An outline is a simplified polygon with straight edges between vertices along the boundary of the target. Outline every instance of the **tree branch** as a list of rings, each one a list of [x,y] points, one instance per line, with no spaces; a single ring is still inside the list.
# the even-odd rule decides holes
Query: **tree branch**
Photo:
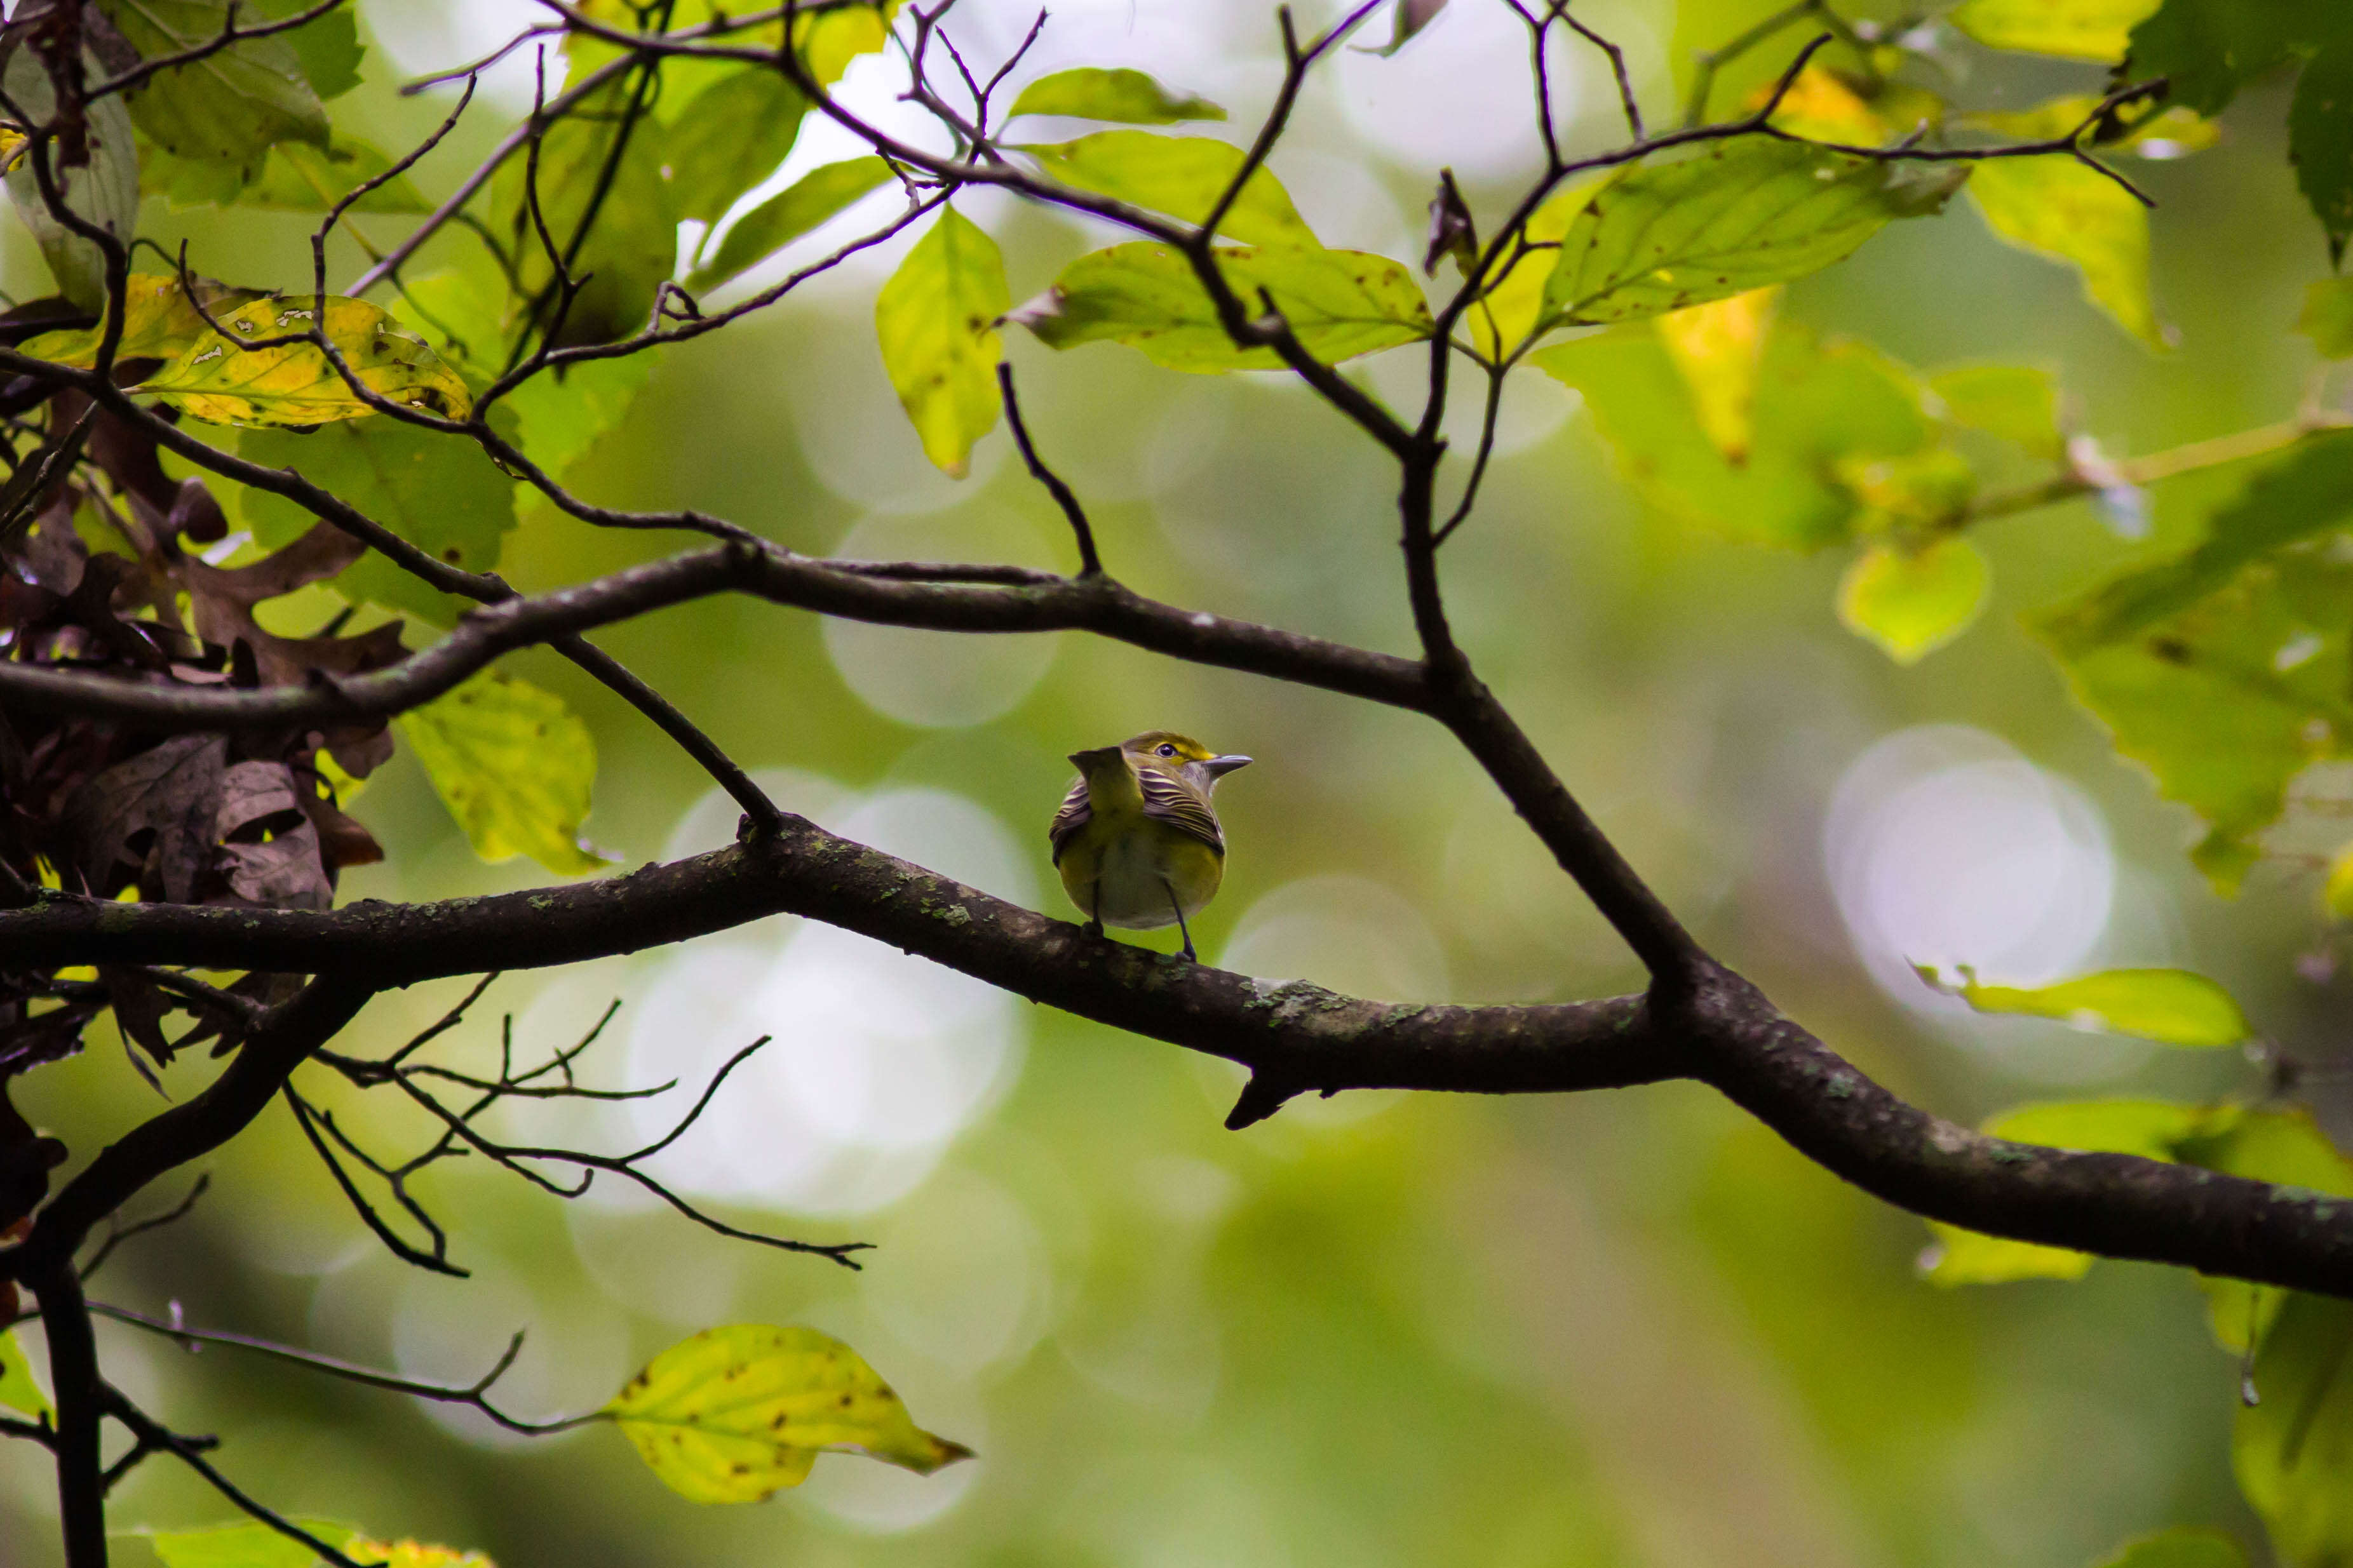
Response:
[[[2004,1237],[2353,1298],[2353,1207],[2318,1194],[2128,1156],[2074,1153],[1984,1137],[1904,1103],[1779,1013],[1744,979],[1702,960],[1688,991],[1567,1005],[1503,1006],[1390,1005],[1213,970],[1101,939],[796,821],[777,837],[624,877],[533,892],[417,906],[355,905],[330,913],[128,904],[50,897],[36,909],[0,914],[0,944],[27,965],[153,960],[166,953],[202,966],[336,973],[290,1005],[305,1015],[273,1025],[240,1058],[278,1060],[378,987],[475,972],[487,950],[514,968],[565,963],[667,944],[785,911],[834,923],[1081,1016],[1244,1064],[1258,1083],[1238,1119],[1262,1113],[1292,1094],[1363,1087],[1518,1094],[1616,1088],[1686,1077],[1714,1085],[1822,1164],[1883,1199],[1936,1219]],[[166,1125],[200,1121],[207,1136],[224,1124],[216,1088],[111,1148],[50,1206],[79,1217],[132,1181],[185,1159],[197,1138]]]
[[[780,604],[881,624],[953,631],[1010,632],[1084,629],[1191,661],[1274,677],[1409,709],[1424,709],[1429,690],[1421,668],[1409,660],[1148,600],[1105,578],[1061,578],[1026,573],[1021,583],[980,584],[955,581],[976,568],[923,567],[921,574],[799,556],[778,546],[732,542],[542,595],[508,598],[471,613],[441,642],[376,672],[340,679],[332,687],[239,689],[142,684],[18,663],[0,663],[0,698],[15,708],[116,719],[155,731],[268,730],[389,717],[438,697],[503,653],[543,642],[557,642],[588,629],[717,593],[739,590]]]

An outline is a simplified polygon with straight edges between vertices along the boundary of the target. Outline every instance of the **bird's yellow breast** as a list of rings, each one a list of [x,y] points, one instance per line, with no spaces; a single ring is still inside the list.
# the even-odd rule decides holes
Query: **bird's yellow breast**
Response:
[[[1145,814],[1142,794],[1133,770],[1124,765],[1100,769],[1087,777],[1089,817],[1062,847],[1057,867],[1065,889],[1076,909],[1105,924],[1133,930],[1156,929],[1177,923],[1179,908],[1187,920],[1212,900],[1223,877],[1223,856],[1198,837]]]

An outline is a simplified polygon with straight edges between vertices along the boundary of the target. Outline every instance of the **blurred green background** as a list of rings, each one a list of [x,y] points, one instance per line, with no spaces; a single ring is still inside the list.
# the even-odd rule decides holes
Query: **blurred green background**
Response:
[[[1226,1134],[1234,1070],[1011,999],[846,935],[779,921],[670,951],[499,981],[441,1059],[492,1064],[504,1013],[526,1053],[573,1042],[614,997],[625,1004],[584,1074],[604,1087],[700,1078],[756,1034],[776,1039],[661,1170],[738,1224],[881,1244],[861,1272],[727,1242],[605,1184],[568,1205],[491,1170],[444,1165],[423,1184],[470,1281],[403,1268],[366,1235],[281,1110],[221,1153],[195,1217],[125,1249],[94,1294],[414,1374],[469,1381],[529,1328],[505,1400],[526,1415],[591,1409],[662,1345],[716,1322],[810,1323],[857,1345],[929,1426],[982,1455],[929,1479],[839,1455],[767,1506],[702,1510],[670,1496],[610,1430],[521,1441],[408,1401],[100,1324],[108,1373],[181,1429],[225,1434],[224,1469],[276,1507],[485,1551],[502,1564],[1544,1567],[1602,1564],[2072,1568],[2160,1525],[2208,1522],[2258,1540],[2228,1472],[2237,1374],[2185,1277],[2105,1263],[2082,1283],[1942,1292],[1916,1277],[1926,1229],[1820,1173],[1706,1090],[1686,1085],[1553,1100],[1349,1095]],[[1837,562],[1741,548],[1644,511],[1561,386],[1524,375],[1482,512],[1444,553],[1454,620],[1482,669],[1635,864],[1720,954],[1896,1091],[1964,1121],[2037,1096],[2254,1090],[2254,1066],[1952,1011],[1904,977],[1903,957],[1968,962],[2027,981],[2106,963],[2187,963],[2226,981],[2265,1032],[2313,1061],[2338,1052],[2344,993],[2293,973],[2317,931],[2309,870],[2284,855],[2223,904],[2182,858],[2193,827],[2112,753],[2016,619],[2184,536],[2240,477],[2202,475],[2158,492],[2153,542],[2127,545],[2082,504],[1986,524],[1997,602],[1969,636],[1905,672],[1835,625]],[[1260,759],[1220,792],[1234,858],[1201,947],[1223,965],[1391,998],[1566,999],[1633,989],[1640,973],[1474,768],[1427,721],[1079,637],[950,640],[718,601],[598,636],[819,822],[1059,913],[1043,835],[1076,749],[1166,725]],[[2082,303],[2071,275],[1997,244],[1968,210],[1890,228],[1852,260],[1793,288],[1786,315],[1929,369],[1977,359],[2050,364],[2111,452],[2137,452],[2288,416],[2314,363],[2287,324],[2327,259],[2280,146],[2281,96],[2252,94],[2212,153],[2135,169],[2154,193],[2157,298],[2179,345],[2154,356]],[[1337,418],[1281,376],[1179,377],[1110,345],[1059,356],[1008,337],[1039,445],[1090,503],[1110,570],[1153,596],[1399,651],[1409,647],[1386,464]],[[995,433],[960,485],[925,465],[876,360],[871,300],[896,250],[850,263],[759,318],[665,355],[627,421],[571,479],[598,501],[707,510],[803,552],[1073,564],[1060,520]],[[1482,215],[1501,210],[1528,145],[1516,23],[1468,0],[1395,60],[1349,53],[1313,86],[1275,168],[1326,239],[1413,257],[1435,171],[1451,163]],[[1056,9],[1039,62],[1135,63],[1254,117],[1274,83],[1273,26],[1259,0],[1086,0]],[[512,660],[590,719],[602,761],[589,836],[625,868],[724,842],[734,814],[638,716],[554,658]],[[535,15],[519,3],[364,5],[373,74],[337,123],[406,146],[447,110],[392,85],[491,45]],[[373,780],[355,808],[390,849],[343,898],[437,899],[543,881],[529,862],[480,866],[406,754]],[[148,227],[239,284],[307,286],[307,216],[151,210]],[[1640,90],[1663,115],[1682,61],[1771,7],[1619,0],[1578,14],[1627,46]],[[115,1048],[27,1079],[25,1109],[85,1158],[157,1103]],[[511,542],[506,574],[539,589],[657,555],[681,540],[591,530],[538,509]],[[48,1475],[32,1447],[0,1447],[0,1559],[54,1562]],[[980,199],[1021,299],[1102,234]],[[188,1527],[230,1517],[201,1484],[156,1461],[114,1494],[118,1526]],[[665,1121],[648,1107],[508,1118],[504,1132],[618,1151]],[[1987,107],[2097,88],[2097,69],[2002,66],[1961,45]],[[530,100],[512,72],[419,180],[444,192]],[[385,1156],[423,1146],[422,1119],[314,1081],[305,1086]],[[454,982],[379,999],[344,1044],[385,1051],[455,1000]],[[1579,146],[1616,140],[1607,81],[1584,60],[1567,79]],[[1029,25],[1021,5],[964,0],[960,40],[993,59]],[[1383,395],[1409,399],[1422,362],[1409,350],[1363,367]],[[20,299],[47,289],[29,243],[9,231],[5,283]],[[871,60],[844,88],[890,113]],[[849,149],[812,133],[786,174]],[[212,1068],[184,1061],[164,1080],[183,1099]]]

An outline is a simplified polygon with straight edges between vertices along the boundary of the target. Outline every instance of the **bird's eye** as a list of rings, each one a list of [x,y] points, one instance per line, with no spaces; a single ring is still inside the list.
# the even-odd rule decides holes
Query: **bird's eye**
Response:
[[[1163,743],[1156,748],[1158,754],[1164,757],[1174,757],[1176,753],[1176,750],[1173,744]]]

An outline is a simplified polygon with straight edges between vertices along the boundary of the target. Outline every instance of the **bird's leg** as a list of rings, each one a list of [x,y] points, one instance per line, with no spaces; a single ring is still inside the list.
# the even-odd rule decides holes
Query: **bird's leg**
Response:
[[[1167,880],[1163,878],[1164,890],[1167,892],[1179,926],[1183,941],[1181,954],[1185,959],[1198,963],[1198,956],[1185,920],[1181,905]]]
[[[1099,939],[1103,938],[1106,932],[1100,915],[1100,879],[1091,885],[1091,917],[1082,929],[1084,934]]]

